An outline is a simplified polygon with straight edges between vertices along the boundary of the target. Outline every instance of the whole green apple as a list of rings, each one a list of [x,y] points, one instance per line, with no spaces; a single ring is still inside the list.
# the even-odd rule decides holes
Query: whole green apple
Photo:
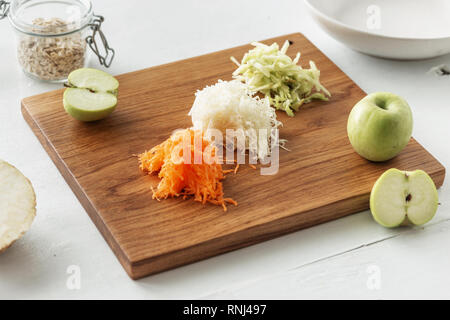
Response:
[[[401,152],[408,143],[411,137],[413,125],[413,119],[411,110],[407,102],[402,98],[394,94],[386,92],[377,92],[368,95],[357,103],[350,112],[347,125],[347,131],[350,142],[357,153],[363,157],[371,161],[385,161],[391,159]]]

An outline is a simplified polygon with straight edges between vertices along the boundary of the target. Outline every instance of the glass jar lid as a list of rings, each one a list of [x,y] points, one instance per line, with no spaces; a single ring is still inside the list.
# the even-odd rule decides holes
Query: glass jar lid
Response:
[[[88,0],[61,0],[57,1],[39,0],[12,0],[10,4],[8,16],[13,27],[19,31],[26,34],[39,36],[40,35],[50,36],[55,35],[59,36],[76,32],[88,26],[91,22],[93,18],[92,2]],[[53,23],[51,28],[44,22],[51,19],[58,24]]]

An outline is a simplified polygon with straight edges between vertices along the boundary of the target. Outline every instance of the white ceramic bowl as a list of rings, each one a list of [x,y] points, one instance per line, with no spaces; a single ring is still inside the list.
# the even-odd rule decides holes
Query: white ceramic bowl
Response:
[[[306,5],[316,21],[329,35],[353,49],[371,55],[380,57],[407,60],[430,58],[450,53],[450,0],[305,0]]]

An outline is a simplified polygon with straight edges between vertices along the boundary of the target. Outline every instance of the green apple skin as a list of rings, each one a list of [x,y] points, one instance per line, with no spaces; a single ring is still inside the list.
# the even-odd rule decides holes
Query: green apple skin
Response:
[[[68,77],[68,84],[69,88],[66,89],[63,96],[63,104],[66,112],[79,121],[87,122],[96,121],[105,118],[115,110],[117,103],[117,99],[119,83],[117,79],[105,72],[100,70],[89,68],[82,68],[71,72]]]
[[[70,86],[78,88],[86,88],[96,92],[108,92],[117,95],[119,84],[118,80],[109,74],[101,70],[90,68],[81,68],[71,72],[68,77],[68,81]]]
[[[115,110],[117,103],[117,98],[114,94],[106,93],[91,93],[88,89],[73,88],[69,88],[65,90],[63,97],[63,103],[65,111],[78,121],[89,122],[100,120],[105,118]],[[94,110],[90,107],[95,104],[96,108]],[[80,97],[84,97],[84,99],[80,99]],[[86,101],[90,101],[87,104]]]
[[[381,225],[388,228],[393,228],[402,225],[423,225],[432,219],[437,211],[439,202],[438,195],[435,184],[429,175],[424,170],[406,171],[402,171],[392,168],[383,173],[377,180],[372,189],[370,197],[370,210],[375,221]]]
[[[386,161],[398,155],[410,141],[413,127],[413,119],[411,110],[407,102],[402,98],[394,94],[386,92],[377,92],[368,95],[357,103],[350,112],[347,125],[347,131],[350,142],[356,152],[360,155],[368,160],[377,162]]]

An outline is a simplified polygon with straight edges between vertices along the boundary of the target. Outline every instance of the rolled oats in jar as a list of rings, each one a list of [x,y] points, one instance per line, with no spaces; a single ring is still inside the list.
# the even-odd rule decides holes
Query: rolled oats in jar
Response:
[[[87,0],[68,0],[64,1],[34,0],[14,0],[4,5],[5,1],[0,1],[0,6],[3,6],[3,15],[8,17],[17,34],[17,55],[19,63],[25,73],[34,78],[54,82],[64,82],[71,71],[84,67],[87,61],[87,47],[90,46],[98,57],[100,63],[108,68],[114,56],[114,50],[110,48],[100,28],[104,17],[94,15],[91,2]],[[100,41],[103,46],[103,55],[99,51],[100,45],[95,41]]]

